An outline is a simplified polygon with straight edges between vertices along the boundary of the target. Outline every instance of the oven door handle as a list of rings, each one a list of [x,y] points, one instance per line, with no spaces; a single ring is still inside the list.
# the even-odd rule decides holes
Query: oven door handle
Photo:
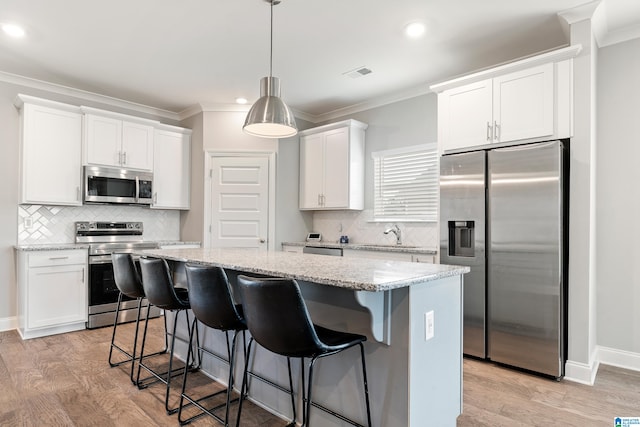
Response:
[[[110,264],[112,263],[112,259],[110,254],[107,254],[103,255],[93,255],[89,256],[89,263],[90,265],[95,264]],[[133,260],[135,261],[139,260],[140,256],[138,255],[132,255]]]
[[[109,255],[95,255],[89,256],[89,264],[110,264],[113,262],[112,261],[110,253]]]

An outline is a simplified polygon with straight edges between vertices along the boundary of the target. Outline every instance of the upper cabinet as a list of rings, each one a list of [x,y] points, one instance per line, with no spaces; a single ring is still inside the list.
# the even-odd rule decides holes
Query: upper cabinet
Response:
[[[82,204],[81,191],[82,185],[81,162],[82,130],[82,115],[78,107],[19,94],[15,104],[21,109],[21,143],[20,204],[41,204],[78,206]]]
[[[300,169],[299,208],[305,210],[339,210],[343,209],[360,210],[364,208],[364,161],[366,124],[353,120],[346,120],[300,132]]]
[[[191,153],[190,130],[169,126],[162,125],[155,130],[154,141],[154,168],[153,199],[152,208],[163,209],[190,209],[190,169]]]
[[[128,116],[119,117],[120,115],[100,111],[83,107],[85,112],[84,159],[85,164],[90,165],[108,166],[151,171],[153,167],[153,152],[154,122],[141,119],[135,121],[127,120]]]
[[[190,209],[191,130],[163,124],[155,121],[87,107],[74,106],[20,94],[14,103],[20,110],[21,122],[20,169],[20,204],[66,205],[75,206],[82,205],[83,165],[107,166],[153,172],[153,209]]]
[[[438,137],[441,151],[458,150],[490,144],[534,141],[572,137],[572,62],[570,58],[580,51],[579,45],[563,49],[523,60],[433,86],[432,90],[438,93]]]

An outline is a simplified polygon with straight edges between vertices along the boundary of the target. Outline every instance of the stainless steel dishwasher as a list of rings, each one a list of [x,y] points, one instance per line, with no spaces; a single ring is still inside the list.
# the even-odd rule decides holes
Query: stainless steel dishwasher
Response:
[[[317,247],[315,246],[303,246],[303,253],[312,254],[316,254],[334,256],[343,256],[343,252],[342,248]]]

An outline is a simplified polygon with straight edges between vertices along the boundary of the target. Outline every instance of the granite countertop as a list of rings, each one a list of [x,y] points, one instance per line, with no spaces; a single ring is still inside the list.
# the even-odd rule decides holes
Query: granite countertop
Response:
[[[45,251],[60,250],[83,249],[89,249],[89,243],[48,243],[46,244],[29,244],[15,245],[14,248],[18,251]],[[200,246],[201,242],[192,241],[177,241],[172,240],[168,241],[144,241],[147,242],[156,243],[159,245],[167,246],[176,245],[196,245]]]
[[[153,242],[157,243],[162,246],[181,245],[195,245],[200,246],[202,242],[198,241],[183,241],[167,240],[164,240],[160,241],[155,241]]]
[[[17,245],[13,247],[18,251],[41,251],[62,250],[85,249],[89,248],[89,243],[51,243],[49,244],[31,244]]]
[[[387,245],[377,244],[355,243],[342,244],[338,243],[326,242],[283,242],[282,245],[297,246],[319,247],[328,248],[336,248],[373,251],[388,252],[414,253],[434,255],[438,253],[436,249],[418,246],[404,245]]]
[[[279,251],[258,252],[253,249],[230,249],[226,248],[208,249],[177,249],[147,250],[139,252],[140,255],[156,256],[178,261],[214,265],[250,274],[255,273],[269,276],[289,278],[356,290],[373,291],[383,291],[410,286],[470,272],[469,267],[395,261],[383,261],[379,260],[292,253]]]

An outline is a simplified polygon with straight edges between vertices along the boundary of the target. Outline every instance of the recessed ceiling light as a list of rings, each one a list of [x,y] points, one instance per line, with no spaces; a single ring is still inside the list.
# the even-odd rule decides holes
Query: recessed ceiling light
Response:
[[[2,24],[2,29],[4,33],[12,37],[17,38],[21,38],[25,36],[25,29],[20,26],[15,24],[5,23],[6,24]]]
[[[407,37],[414,39],[422,37],[426,31],[426,27],[424,23],[420,22],[412,22],[405,26],[404,32]]]
[[[241,104],[247,104],[248,100],[246,98],[238,97],[240,98],[236,98],[236,103]]]

